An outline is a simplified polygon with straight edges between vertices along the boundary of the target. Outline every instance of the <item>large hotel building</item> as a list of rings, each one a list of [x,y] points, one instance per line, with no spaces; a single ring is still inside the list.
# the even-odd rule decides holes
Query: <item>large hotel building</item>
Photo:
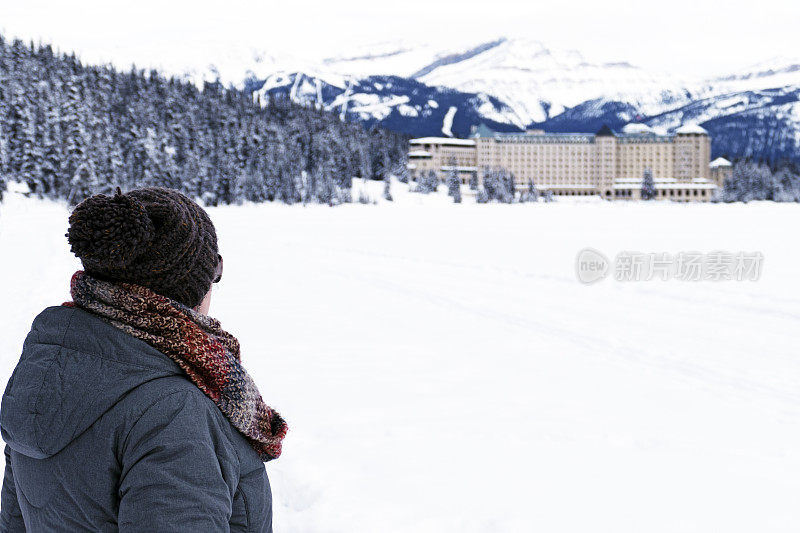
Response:
[[[642,124],[630,124],[620,133],[615,133],[605,126],[595,134],[545,133],[540,130],[530,130],[524,133],[497,133],[482,125],[473,129],[470,139],[461,139],[430,137],[410,140],[409,167],[414,175],[434,171],[442,180],[455,164],[463,184],[475,175],[480,179],[484,168],[503,168],[513,174],[518,185],[524,187],[531,180],[539,191],[548,190],[557,195],[580,196],[598,195],[607,199],[639,199],[643,175],[648,168],[654,177],[657,198],[681,201],[709,201],[723,172],[712,172],[710,165],[710,139],[706,130],[696,125],[685,125],[669,135],[659,134]]]

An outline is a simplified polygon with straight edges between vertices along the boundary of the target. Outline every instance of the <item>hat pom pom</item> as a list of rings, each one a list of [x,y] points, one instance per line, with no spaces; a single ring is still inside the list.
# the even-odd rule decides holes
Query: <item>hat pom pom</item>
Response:
[[[111,196],[101,194],[93,196],[80,203],[74,210],[69,219],[70,226],[67,235],[73,253],[82,260],[85,268],[101,270],[124,268],[144,252],[153,238],[155,230],[152,221],[142,204],[117,190],[117,195]]]

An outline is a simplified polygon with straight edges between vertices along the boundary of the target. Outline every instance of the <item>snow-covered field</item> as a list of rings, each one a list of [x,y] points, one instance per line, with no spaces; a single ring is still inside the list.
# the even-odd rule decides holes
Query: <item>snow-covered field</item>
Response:
[[[800,333],[800,250],[797,245],[800,210],[797,205],[701,205],[571,202],[531,205],[448,205],[442,197],[405,196],[396,192],[402,201],[375,206],[309,207],[271,205],[211,208],[225,259],[225,274],[212,302],[212,313],[243,342],[243,357],[266,399],[288,419],[291,428],[282,458],[267,465],[273,486],[276,532],[739,532],[793,531],[800,527]],[[42,308],[68,299],[68,279],[77,266],[65,240],[67,207],[11,195],[0,206],[0,277],[3,281],[0,321],[0,386],[9,377],[32,319]],[[619,251],[761,251],[765,258],[763,276],[758,282],[602,282],[588,287],[575,280],[575,253],[588,245],[612,256]]]

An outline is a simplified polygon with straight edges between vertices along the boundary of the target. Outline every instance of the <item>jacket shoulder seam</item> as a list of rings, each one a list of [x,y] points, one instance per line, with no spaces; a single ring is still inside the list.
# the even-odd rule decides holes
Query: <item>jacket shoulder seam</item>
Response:
[[[237,478],[237,487],[242,476],[241,469],[242,461],[237,448],[236,444],[233,439],[233,431],[237,431],[231,422],[214,402],[209,397],[193,384],[194,389],[190,394],[192,393],[201,395],[204,401],[211,401],[214,405],[213,412],[217,415],[223,417],[222,432],[234,453],[237,461],[237,469],[238,473]]]
[[[183,402],[185,403],[188,398],[200,394],[204,400],[212,401],[195,385],[189,381],[184,379],[188,387],[172,391],[156,399],[150,403],[136,415],[136,420],[127,431],[122,445],[122,449],[126,448],[131,433],[138,423],[145,415],[148,411],[159,403],[169,398],[178,394],[184,394]],[[222,425],[222,432],[234,452],[236,456],[239,474],[238,478],[241,478],[241,459],[235,444],[230,433],[232,429],[232,425],[228,419],[222,414],[218,407],[214,403],[214,411],[225,419]],[[176,376],[171,376],[158,377],[145,383],[151,383],[158,380]]]
[[[133,430],[139,422],[150,409],[159,403],[168,399],[177,394],[190,394],[189,390],[176,390],[156,399],[150,403],[136,415],[135,421],[128,430],[123,440],[122,449],[126,449],[130,435]],[[153,380],[148,383],[156,380]],[[185,397],[184,402],[185,404]]]
[[[159,370],[161,367],[147,365],[121,360],[103,355],[94,352],[81,349],[73,348],[56,343],[42,342],[37,341],[37,344],[47,346],[54,346],[59,348],[68,350],[86,355],[95,357],[129,366],[134,366],[140,368],[152,370]],[[176,373],[175,375],[180,375]]]
[[[43,373],[41,382],[38,388],[37,395],[38,400],[33,406],[33,412],[32,414],[34,426],[34,430],[36,437],[36,446],[42,454],[47,455],[42,446],[41,433],[37,425],[40,412],[39,405],[42,398],[42,390],[43,388],[50,370],[59,358],[63,348],[61,345],[56,345],[59,349],[55,357],[50,362],[45,372]],[[69,316],[68,321],[61,336],[62,344],[73,319],[75,313],[73,309]]]
[[[213,404],[213,408],[209,407],[215,415],[223,417],[222,432],[236,457],[237,465],[237,489],[242,475],[242,461],[238,450],[233,438],[233,431],[237,431],[231,422],[214,402],[193,383],[189,393],[201,396],[203,403],[210,402]]]
[[[69,317],[68,321],[65,327],[61,336],[61,339],[60,344],[63,346],[68,331],[70,327],[76,311],[75,308],[72,308]]]

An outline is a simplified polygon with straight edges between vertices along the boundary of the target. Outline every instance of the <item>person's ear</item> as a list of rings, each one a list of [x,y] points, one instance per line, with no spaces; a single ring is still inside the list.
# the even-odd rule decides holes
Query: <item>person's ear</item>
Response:
[[[223,260],[222,256],[218,254],[218,264],[216,268],[215,274],[215,278],[213,282],[214,283],[218,283],[221,281],[223,270]]]

